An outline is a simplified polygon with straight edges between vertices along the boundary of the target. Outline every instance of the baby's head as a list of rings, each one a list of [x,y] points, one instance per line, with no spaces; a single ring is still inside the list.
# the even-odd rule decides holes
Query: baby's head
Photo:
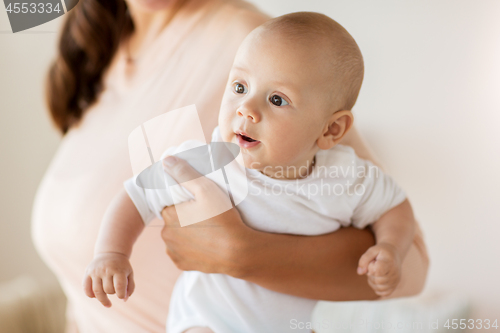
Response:
[[[285,168],[292,172],[282,174],[278,177],[293,178],[304,177],[297,170],[308,170],[318,149],[329,149],[339,142],[352,125],[353,118],[351,110],[356,101],[363,78],[363,61],[361,53],[355,41],[343,27],[325,15],[309,12],[300,12],[282,16],[269,21],[257,28],[248,35],[238,50],[229,78],[222,102],[219,120],[220,132],[224,141],[239,144],[246,167],[259,170],[272,177]]]

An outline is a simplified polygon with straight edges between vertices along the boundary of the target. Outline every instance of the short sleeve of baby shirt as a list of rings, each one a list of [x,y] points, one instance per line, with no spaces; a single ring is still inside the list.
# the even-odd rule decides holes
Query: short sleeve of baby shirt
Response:
[[[405,193],[390,176],[382,172],[382,170],[371,162],[355,156],[356,176],[353,191],[359,196],[359,200],[353,211],[352,220],[352,225],[358,228],[365,228],[366,226],[375,222],[386,212],[403,202],[406,198]]]
[[[172,205],[176,202],[180,202],[189,200],[193,198],[191,193],[181,186],[176,186],[168,188],[166,178],[170,178],[171,181],[175,182],[169,175],[164,172],[162,164],[163,159],[167,156],[176,154],[194,148],[204,145],[203,143],[195,140],[189,140],[176,147],[172,147],[163,152],[159,161],[148,168],[147,172],[136,175],[125,181],[123,184],[127,193],[133,202],[146,226],[156,217],[162,219],[161,213],[164,207]],[[139,186],[138,177],[142,177],[141,180],[142,186]]]
[[[137,175],[133,177],[126,180],[123,184],[126,191],[129,196],[134,204],[140,215],[145,225],[147,225],[154,219],[155,215],[152,209],[148,204],[146,193],[146,189],[141,187],[136,184],[137,179]]]

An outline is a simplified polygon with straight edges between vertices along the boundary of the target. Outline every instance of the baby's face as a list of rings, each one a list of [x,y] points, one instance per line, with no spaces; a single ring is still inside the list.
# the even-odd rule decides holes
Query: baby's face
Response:
[[[326,63],[323,55],[311,52],[306,45],[299,46],[275,33],[261,33],[257,35],[254,31],[241,45],[230,73],[228,83],[223,97],[219,119],[220,132],[224,141],[236,143],[240,146],[246,167],[266,172],[271,167],[300,167],[310,163],[318,149],[316,142],[320,136],[328,118],[334,110],[329,111],[329,98],[331,90],[328,84],[328,77],[320,64]]]

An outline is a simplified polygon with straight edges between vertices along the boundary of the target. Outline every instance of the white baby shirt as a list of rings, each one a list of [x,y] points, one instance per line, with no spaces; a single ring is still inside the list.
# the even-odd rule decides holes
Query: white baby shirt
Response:
[[[225,191],[228,183],[231,194],[244,222],[252,228],[267,232],[303,235],[318,235],[332,232],[343,226],[353,225],[358,228],[363,228],[379,219],[382,214],[403,202],[406,196],[390,176],[386,175],[369,161],[359,158],[351,147],[338,145],[329,150],[319,150],[313,171],[307,178],[294,180],[281,180],[270,178],[255,170],[242,168],[235,160],[223,167],[228,181],[215,172],[207,175]],[[246,281],[221,274],[207,274],[196,271],[182,272],[175,286],[171,299],[167,324],[167,333],[180,333],[188,328],[196,326],[208,326],[216,333],[311,332],[307,329],[301,330],[292,323],[308,322],[316,301],[275,292]],[[147,188],[135,176],[124,182],[125,188],[138,210],[146,225],[156,216],[161,219],[161,210],[166,206],[193,198],[189,192],[178,185],[169,189]],[[205,145],[200,142],[188,141],[174,149],[167,150],[162,157]],[[147,177],[159,179],[166,176],[162,173],[160,160],[158,171]],[[212,142],[222,141],[217,127],[212,136]]]

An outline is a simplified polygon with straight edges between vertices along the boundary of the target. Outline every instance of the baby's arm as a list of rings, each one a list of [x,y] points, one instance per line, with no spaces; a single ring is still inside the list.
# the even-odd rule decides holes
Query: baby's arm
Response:
[[[136,207],[125,190],[122,190],[113,200],[106,211],[100,229],[94,251],[94,258],[87,268],[84,276],[83,285],[86,295],[92,298],[95,297],[106,307],[110,307],[111,303],[107,294],[117,294],[118,298],[127,300],[134,290],[133,272],[129,260],[132,250],[133,245],[144,228],[144,223]]]
[[[358,274],[367,274],[369,283],[378,296],[388,296],[393,292],[399,282],[401,274],[401,264],[412,243],[414,237],[415,221],[412,209],[408,199],[402,202],[402,203],[386,212],[380,219],[371,226],[376,238],[376,245],[368,249],[362,256],[359,261],[358,268]]]

